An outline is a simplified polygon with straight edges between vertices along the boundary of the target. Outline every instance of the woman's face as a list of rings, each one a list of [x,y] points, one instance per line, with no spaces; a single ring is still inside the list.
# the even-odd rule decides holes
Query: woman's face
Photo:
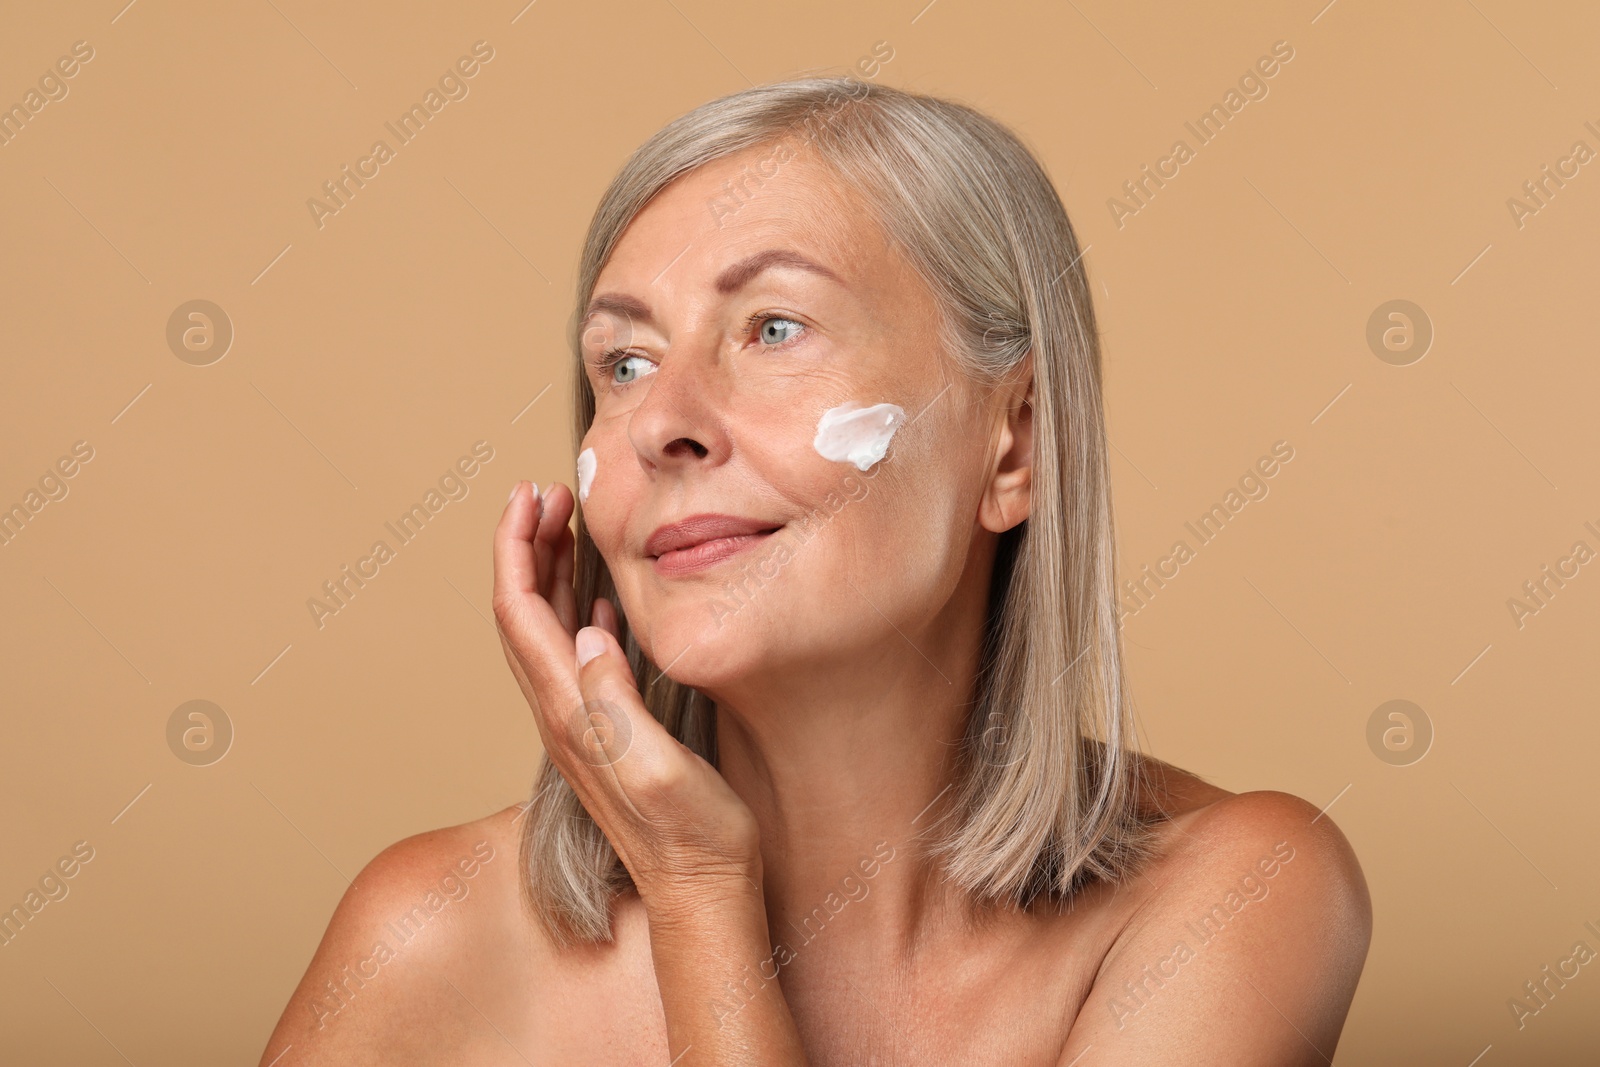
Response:
[[[937,347],[933,295],[829,172],[810,160],[762,147],[706,165],[669,185],[629,225],[597,281],[583,333],[584,368],[596,398],[596,416],[582,443],[579,465],[585,523],[614,578],[624,613],[650,658],[675,679],[713,693],[757,672],[792,672],[908,639],[930,656],[938,639],[918,638],[948,607],[980,535],[980,503],[995,467],[1005,411],[959,374]],[[651,538],[662,528],[708,514],[746,521],[742,535],[676,553]],[[875,409],[844,424],[818,451],[819,420],[847,404]],[[874,463],[872,447],[892,430],[886,455]],[[730,531],[713,526],[690,531],[693,540]]]

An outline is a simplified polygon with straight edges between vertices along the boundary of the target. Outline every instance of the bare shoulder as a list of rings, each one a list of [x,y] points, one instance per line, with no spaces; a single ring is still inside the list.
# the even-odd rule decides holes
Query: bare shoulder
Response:
[[[269,1065],[292,1044],[295,1063],[401,1063],[426,1060],[427,1031],[448,1031],[450,1017],[478,1012],[485,978],[528,966],[541,950],[535,924],[524,922],[519,901],[517,821],[520,804],[479,820],[408,836],[382,850],[359,872],[336,907],[322,939],[265,1049],[260,1063]],[[430,1027],[416,1027],[417,1016],[429,1017]]]
[[[1181,1051],[1189,1062],[1320,1064],[1331,1058],[1367,954],[1371,930],[1371,903],[1364,877],[1352,847],[1332,819],[1304,799],[1278,791],[1227,792],[1169,765],[1150,760],[1146,801],[1169,815],[1159,828],[1156,854],[1143,870],[1144,892],[1107,953],[1068,1040],[1064,1063],[1093,1043],[1098,1064],[1133,1064]]]
[[[1159,908],[1174,909],[1201,903],[1196,886],[1230,887],[1223,899],[1232,914],[1233,904],[1276,893],[1277,909],[1272,921],[1261,924],[1285,935],[1318,936],[1307,961],[1333,968],[1354,964],[1357,974],[1366,954],[1371,932],[1370,894],[1355,851],[1333,819],[1303,798],[1279,791],[1265,790],[1226,795],[1194,810],[1178,831],[1184,838],[1172,852],[1171,873],[1188,878],[1186,889],[1170,896]]]
[[[1365,884],[1355,852],[1332,818],[1307,801],[1292,794],[1270,790],[1233,793],[1210,784],[1188,772],[1149,757],[1140,757],[1146,787],[1140,802],[1145,808],[1162,810],[1167,817],[1160,835],[1163,839],[1154,865],[1170,870],[1182,867],[1190,876],[1240,860],[1246,855],[1279,846],[1314,853],[1321,889],[1334,893],[1360,890],[1357,895],[1365,898]]]

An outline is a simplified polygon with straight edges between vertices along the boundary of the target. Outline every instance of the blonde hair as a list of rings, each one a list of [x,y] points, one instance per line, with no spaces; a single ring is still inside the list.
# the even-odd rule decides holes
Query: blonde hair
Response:
[[[1098,336],[1086,273],[1073,229],[1051,181],[1024,143],[1001,124],[964,105],[849,77],[807,77],[745,89],[702,105],[668,124],[632,153],[596,208],[582,255],[569,342],[581,361],[581,312],[625,227],[668,182],[706,163],[754,147],[797,141],[838,175],[930,286],[940,310],[945,349],[972,380],[993,387],[1032,354],[1033,463],[1030,517],[998,538],[977,694],[947,802],[919,836],[948,879],[977,902],[1027,906],[1042,893],[1062,904],[1082,885],[1095,879],[1122,880],[1148,853],[1150,819],[1140,805],[1142,771],[1124,679],[1114,580],[1114,546]],[[520,851],[524,899],[559,945],[611,940],[610,900],[633,883],[607,839],[546,755],[522,832]],[[716,766],[716,710],[708,696],[674,681],[649,663],[619,610],[625,648],[646,706],[673,736]],[[598,596],[616,601],[614,581],[578,515],[575,581],[581,616]],[[593,422],[596,401],[585,373],[575,374],[575,450]]]

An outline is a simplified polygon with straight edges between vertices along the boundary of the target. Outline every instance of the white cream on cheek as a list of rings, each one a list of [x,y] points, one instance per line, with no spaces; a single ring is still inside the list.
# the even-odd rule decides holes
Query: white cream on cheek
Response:
[[[596,471],[596,458],[593,448],[586,448],[577,456],[578,497],[580,502],[586,502]]]
[[[813,446],[824,459],[851,463],[864,473],[884,457],[891,439],[904,420],[905,411],[892,403],[881,403],[869,406],[849,402],[825,411],[819,420]]]

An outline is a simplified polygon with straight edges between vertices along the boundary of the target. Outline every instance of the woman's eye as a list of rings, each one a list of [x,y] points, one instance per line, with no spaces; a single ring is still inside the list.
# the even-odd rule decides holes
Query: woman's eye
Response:
[[[791,338],[802,326],[793,320],[780,317],[769,317],[762,321],[760,336],[763,343],[771,345],[779,344]]]
[[[637,355],[628,355],[617,359],[612,366],[612,384],[623,385],[628,384],[642,377],[654,372],[654,366],[649,360]]]

